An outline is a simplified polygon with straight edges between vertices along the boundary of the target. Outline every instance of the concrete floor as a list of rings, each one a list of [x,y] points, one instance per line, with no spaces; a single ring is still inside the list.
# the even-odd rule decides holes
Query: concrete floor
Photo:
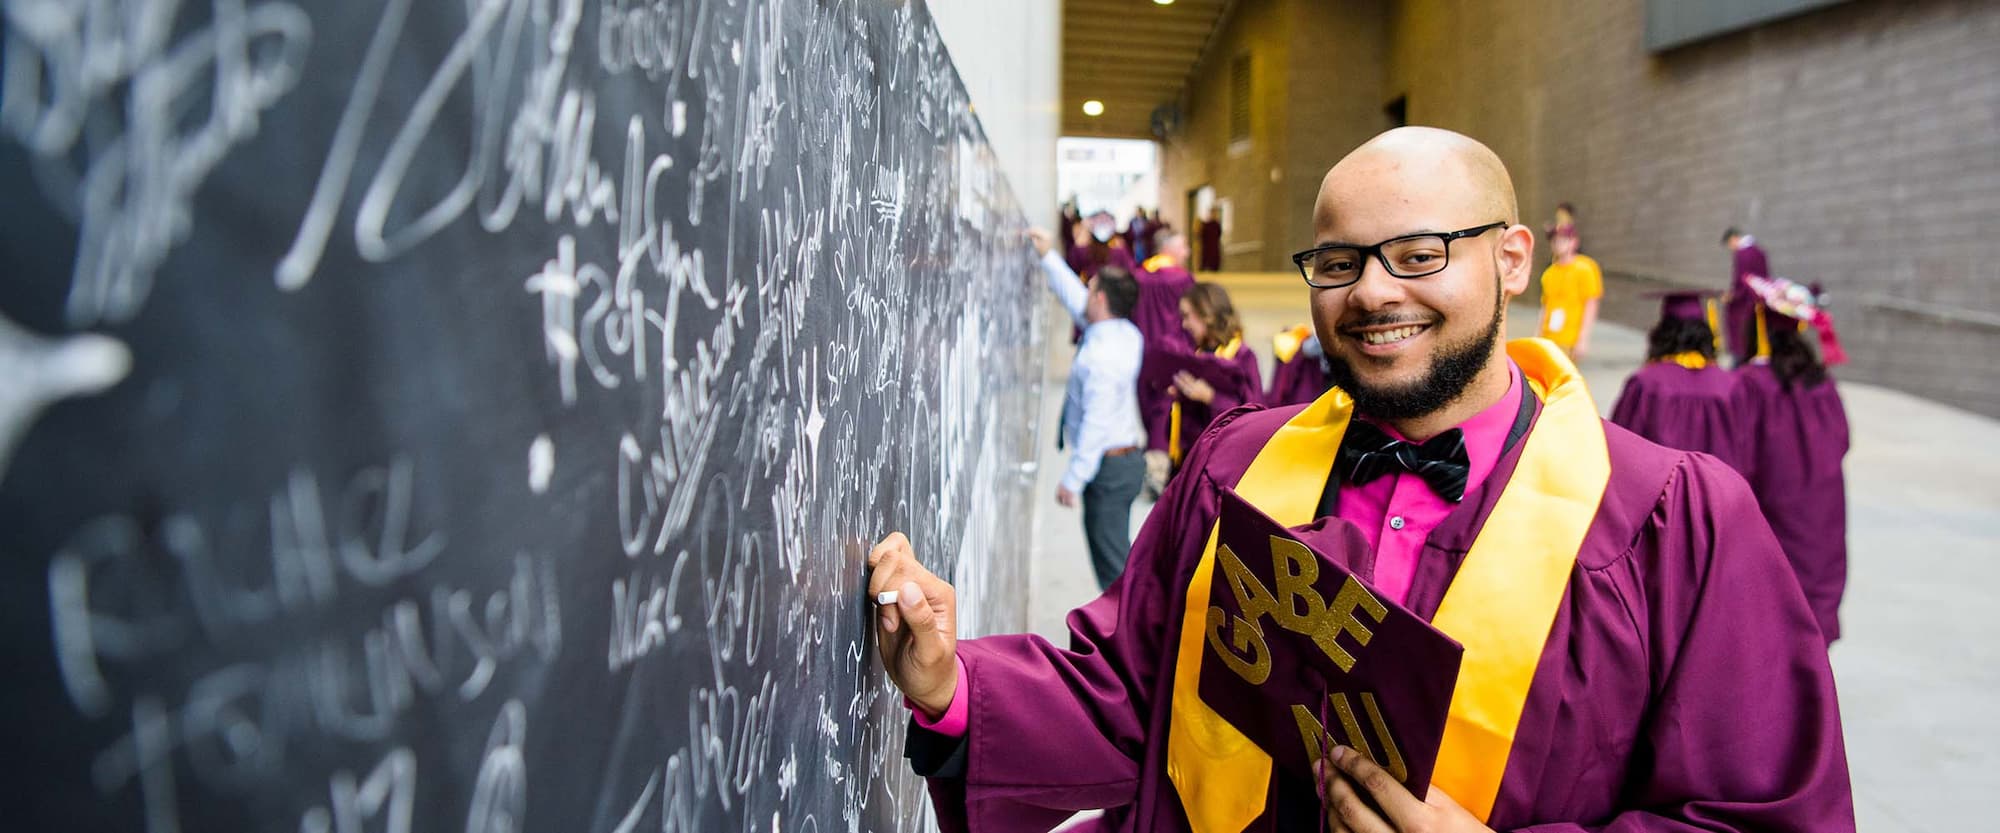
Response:
[[[2000,422],[1878,387],[1842,383],[1854,444],[1845,464],[1849,497],[1850,580],[1842,611],[1844,636],[1830,651],[1840,694],[1860,831],[1864,833],[1937,833],[2000,828],[2000,673],[2000,513]],[[1039,488],[1044,496],[1036,522],[1030,628],[1063,645],[1068,636],[1062,619],[1069,609],[1096,596],[1077,511],[1060,508],[1052,499],[1063,460],[1050,440],[1039,463]],[[1225,280],[1268,374],[1270,335],[1307,319],[1304,289],[1294,276],[1231,276]],[[1637,329],[1604,323],[1582,368],[1601,409],[1607,413],[1623,380],[1643,359],[1643,335]],[[1055,427],[1072,348],[1063,337],[1050,346],[1043,425]],[[1510,335],[1531,334],[1536,310],[1516,304],[1509,314]],[[1151,507],[1143,502],[1133,508],[1134,531]],[[1052,322],[1063,318],[1051,301],[1046,310]]]

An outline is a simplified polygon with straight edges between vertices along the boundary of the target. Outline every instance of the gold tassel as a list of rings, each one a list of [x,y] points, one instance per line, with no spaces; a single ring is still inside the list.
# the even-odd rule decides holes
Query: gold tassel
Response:
[[[1703,300],[1707,319],[1711,332],[1714,348],[1718,354],[1724,352],[1723,333],[1721,328],[1718,307],[1715,301],[1712,297]]]
[[[1764,309],[1760,308],[1755,311],[1756,319],[1757,350],[1756,357],[1768,359],[1771,354],[1767,325],[1765,320]]]

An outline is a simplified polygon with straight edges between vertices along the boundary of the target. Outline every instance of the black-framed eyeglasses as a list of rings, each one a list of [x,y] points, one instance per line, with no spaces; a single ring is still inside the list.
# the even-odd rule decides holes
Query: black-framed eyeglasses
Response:
[[[1326,289],[1344,287],[1358,282],[1369,256],[1376,257],[1391,275],[1400,278],[1419,278],[1440,272],[1448,266],[1450,243],[1457,239],[1478,236],[1495,229],[1507,228],[1511,223],[1501,221],[1456,231],[1407,235],[1386,240],[1371,246],[1339,244],[1320,246],[1293,254],[1292,259],[1310,287]]]

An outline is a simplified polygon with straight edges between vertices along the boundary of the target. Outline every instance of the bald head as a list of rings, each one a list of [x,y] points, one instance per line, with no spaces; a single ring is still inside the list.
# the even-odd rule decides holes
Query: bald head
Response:
[[[1393,217],[1414,218],[1434,231],[1499,221],[1518,223],[1517,199],[1510,177],[1499,157],[1484,145],[1462,134],[1431,127],[1401,127],[1379,134],[1347,155],[1324,178],[1315,208],[1314,226],[1324,243],[1329,233],[1378,234],[1361,242],[1418,230],[1378,228]]]

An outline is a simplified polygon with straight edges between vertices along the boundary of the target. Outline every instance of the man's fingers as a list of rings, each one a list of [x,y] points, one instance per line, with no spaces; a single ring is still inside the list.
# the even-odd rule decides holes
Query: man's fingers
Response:
[[[871,600],[882,592],[898,588],[903,582],[911,579],[911,573],[924,570],[916,559],[907,539],[897,532],[884,541],[870,557],[871,572],[867,591]]]
[[[1327,780],[1328,797],[1327,802],[1329,823],[1343,830],[1355,833],[1397,833],[1362,797],[1352,783],[1336,769]]]
[[[1334,755],[1337,765],[1352,781],[1373,798],[1375,804],[1398,829],[1413,829],[1420,820],[1426,808],[1415,796],[1389,773],[1376,764],[1364,754],[1350,747],[1341,746],[1335,748]]]
[[[926,592],[914,581],[904,582],[899,591],[899,598],[896,606],[904,622],[910,626],[912,633],[927,634],[936,631],[938,626],[938,615],[928,598]]]
[[[902,616],[899,604],[877,604],[877,622],[883,633],[886,642],[887,635],[895,633],[900,627],[902,623]],[[871,597],[870,602],[874,602],[875,598]]]
[[[955,592],[951,585],[940,579],[933,577],[929,581],[919,582],[921,592],[924,598],[935,611],[951,611],[955,606]]]
[[[891,533],[872,547],[867,559],[868,566],[873,567],[890,554],[897,551],[910,552],[910,542],[904,534],[898,531]]]

